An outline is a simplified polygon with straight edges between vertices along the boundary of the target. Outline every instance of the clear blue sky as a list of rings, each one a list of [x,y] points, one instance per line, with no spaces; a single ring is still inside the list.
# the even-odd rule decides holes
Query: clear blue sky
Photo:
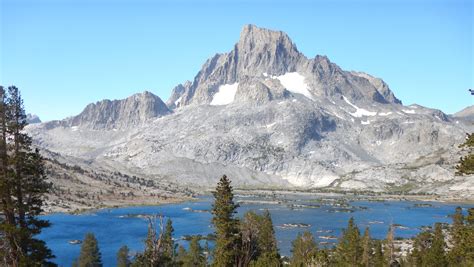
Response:
[[[166,101],[176,84],[193,79],[207,58],[218,52],[229,52],[238,39],[242,25],[250,23],[287,32],[297,46],[306,56],[325,55],[344,69],[363,71],[384,79],[399,98],[406,104],[416,103],[452,113],[474,103],[474,97],[468,96],[467,89],[473,87],[473,1],[467,0],[424,0],[378,1],[374,0],[276,1],[243,0],[239,1],[209,1],[81,0],[0,0],[1,15],[0,84],[5,85],[15,84],[22,90],[28,112],[36,113],[44,120],[58,119],[77,114],[89,103],[104,99],[119,99],[148,89]]]

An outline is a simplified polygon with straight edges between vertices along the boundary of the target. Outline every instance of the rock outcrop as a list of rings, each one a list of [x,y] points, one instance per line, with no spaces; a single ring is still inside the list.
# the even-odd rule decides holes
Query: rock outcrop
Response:
[[[98,130],[123,129],[131,128],[143,125],[151,119],[161,117],[170,113],[170,111],[165,103],[157,96],[147,91],[136,94],[121,100],[105,100],[87,105],[83,111],[78,115],[71,118],[67,119],[65,124],[70,127],[76,127]]]

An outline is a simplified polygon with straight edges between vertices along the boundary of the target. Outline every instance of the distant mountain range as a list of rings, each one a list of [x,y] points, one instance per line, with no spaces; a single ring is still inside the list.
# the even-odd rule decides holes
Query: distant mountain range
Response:
[[[384,192],[434,193],[459,198],[471,198],[474,194],[474,178],[454,176],[453,167],[460,156],[458,146],[474,126],[465,118],[473,115],[472,109],[452,116],[446,115],[442,111],[417,105],[404,106],[383,80],[362,72],[345,71],[324,56],[309,58],[299,52],[296,46],[285,33],[247,25],[242,30],[239,41],[230,52],[216,55],[206,61],[193,80],[176,86],[166,103],[148,91],[122,100],[105,100],[87,106],[81,114],[64,120],[31,125],[28,129],[38,146],[71,159],[102,166],[109,169],[199,188],[213,187],[218,178],[224,173],[231,177],[235,185],[244,188],[325,188],[343,190],[366,190]]]

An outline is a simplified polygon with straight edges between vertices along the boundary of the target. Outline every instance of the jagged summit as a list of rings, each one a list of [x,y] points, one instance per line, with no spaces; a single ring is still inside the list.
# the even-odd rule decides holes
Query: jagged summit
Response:
[[[104,100],[87,105],[83,111],[78,115],[69,119],[68,122],[72,127],[76,126],[94,129],[118,129],[129,128],[134,126],[141,125],[151,118],[160,117],[169,113],[170,112],[167,106],[159,97],[148,91],[143,91],[145,92],[135,94],[125,99],[117,100]]]
[[[259,71],[265,71],[270,74],[275,75],[280,75],[289,72],[296,71],[296,66],[303,56],[297,49],[295,44],[291,40],[287,34],[281,31],[276,31],[260,28],[254,25],[245,25],[242,30],[239,41],[233,51],[237,51],[238,57],[237,67],[240,75],[245,75],[250,76],[261,75]]]
[[[261,103],[263,99],[253,99],[250,95],[258,96],[269,95],[286,95],[281,93],[281,86],[288,91],[301,92],[312,100],[323,100],[328,99],[332,101],[339,99],[343,96],[355,103],[363,102],[367,103],[371,102],[401,104],[385,82],[366,74],[344,71],[325,56],[317,56],[313,59],[309,59],[299,51],[286,33],[258,27],[254,25],[245,25],[242,30],[238,41],[230,52],[222,54],[218,54],[207,60],[192,82],[175,87],[170,98],[167,102],[169,107],[173,108],[191,105],[212,104],[215,96],[219,94],[221,86],[236,84],[236,92],[231,93],[240,95],[247,92],[241,99]],[[291,82],[296,81],[301,88],[290,88],[291,84],[286,83],[281,79]],[[263,102],[278,99],[274,97],[264,97]],[[269,82],[272,78],[275,82]],[[231,98],[232,102],[236,97]],[[252,88],[257,88],[255,92]]]

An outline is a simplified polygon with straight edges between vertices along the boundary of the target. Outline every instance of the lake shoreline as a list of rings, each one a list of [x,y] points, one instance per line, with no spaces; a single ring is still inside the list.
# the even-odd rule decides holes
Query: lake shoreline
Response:
[[[429,195],[425,194],[390,194],[385,192],[375,193],[351,191],[318,191],[298,190],[262,189],[242,189],[236,188],[234,191],[235,194],[249,195],[254,194],[265,196],[276,194],[285,195],[283,194],[291,195],[289,194],[299,195],[327,197],[336,197],[347,198],[347,200],[357,200],[380,201],[413,201],[436,202],[450,204],[455,204],[474,205],[474,199],[454,198],[451,196]]]
[[[196,201],[199,199],[195,197],[180,197],[177,198],[160,199],[156,201],[143,202],[127,201],[116,203],[111,204],[111,203],[98,206],[84,207],[71,210],[62,210],[54,207],[48,206],[47,211],[42,213],[42,215],[64,214],[75,215],[80,215],[84,214],[93,213],[101,210],[131,207],[159,206],[173,204],[177,204],[192,201]]]
[[[347,225],[347,221],[352,217],[361,229],[369,227],[373,239],[384,239],[391,224],[396,228],[395,235],[400,248],[405,251],[410,248],[411,239],[421,231],[427,229],[437,222],[452,223],[450,216],[458,205],[436,202],[413,201],[388,199],[382,201],[374,200],[362,200],[366,196],[344,196],[334,193],[308,193],[281,191],[234,190],[234,202],[239,205],[236,216],[241,219],[248,210],[260,213],[266,210],[270,211],[280,251],[284,255],[290,255],[292,241],[303,231],[309,231],[313,233],[316,241],[323,246],[331,246]],[[127,245],[131,250],[142,251],[144,238],[147,232],[147,216],[161,214],[173,220],[176,241],[183,245],[187,245],[186,237],[196,235],[207,236],[214,231],[211,227],[213,198],[211,194],[203,192],[187,203],[184,199],[177,204],[161,203],[157,205],[129,205],[118,208],[92,210],[79,215],[53,214],[42,217],[51,222],[51,227],[44,229],[39,237],[46,242],[58,258],[56,262],[69,267],[74,259],[73,255],[79,255],[80,246],[70,245],[70,240],[81,240],[87,232],[94,232],[101,243],[104,263],[108,266],[114,266],[117,251],[123,245]],[[473,205],[459,205],[465,210]]]
[[[407,195],[380,193],[381,194],[363,194],[355,192],[319,191],[292,190],[274,189],[243,189],[235,188],[234,195],[247,197],[250,196],[258,196],[267,198],[277,195],[300,195],[320,197],[334,197],[343,198],[349,201],[363,200],[372,201],[409,201],[416,202],[416,201],[466,205],[474,205],[474,199],[458,199],[436,195]],[[212,189],[207,189],[192,197],[181,197],[165,199],[160,199],[156,201],[137,202],[133,201],[127,201],[116,203],[77,209],[70,211],[56,209],[53,207],[48,207],[48,211],[43,213],[43,215],[48,215],[61,213],[64,214],[79,215],[98,211],[108,209],[129,207],[158,206],[182,203],[192,201],[197,201],[200,197],[212,195]]]

